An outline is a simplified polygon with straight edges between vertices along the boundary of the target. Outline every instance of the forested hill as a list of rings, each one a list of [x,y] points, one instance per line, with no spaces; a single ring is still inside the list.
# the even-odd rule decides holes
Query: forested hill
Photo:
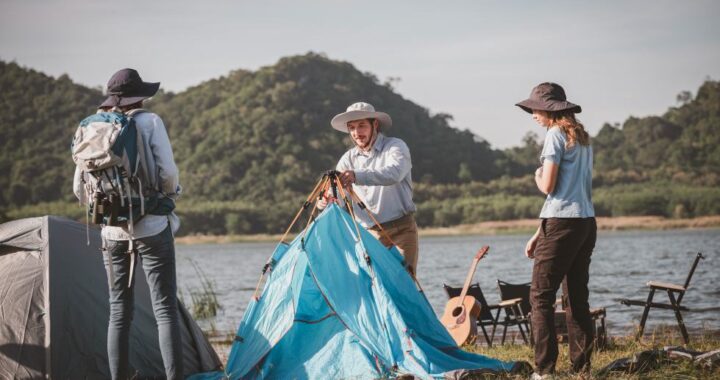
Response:
[[[362,73],[349,63],[333,61],[316,54],[284,58],[276,64],[254,72],[236,71],[225,77],[208,81],[178,94],[162,93],[146,104],[163,118],[171,136],[187,197],[212,200],[273,199],[307,192],[322,171],[333,168],[337,160],[350,144],[348,136],[329,127],[329,120],[355,101],[363,100],[390,114],[394,122],[387,134],[403,138],[412,150],[415,179],[443,183],[472,179],[487,180],[498,177],[504,171],[495,163],[503,154],[469,132],[450,128],[446,115],[431,115],[428,110],[405,99],[371,75]],[[1,102],[0,137],[3,149],[0,167],[6,175],[0,181],[0,196],[3,203],[15,206],[69,198],[71,162],[69,152],[69,144],[78,121],[92,112],[103,98],[99,91],[74,84],[65,76],[55,79],[12,63],[0,63]]]
[[[620,126],[604,125],[594,140],[596,168],[599,172],[610,171],[619,171],[652,172],[657,176],[684,178],[693,177],[704,181],[709,184],[720,184],[720,82],[708,80],[698,90],[695,96],[686,91],[678,95],[677,99],[679,106],[670,108],[664,115],[641,118],[631,117]]]
[[[253,200],[272,198],[274,194],[288,195],[286,190],[304,193],[311,189],[321,172],[333,168],[341,155],[350,145],[349,136],[330,128],[329,121],[334,115],[344,111],[349,104],[362,100],[391,115],[394,124],[386,133],[401,138],[411,147],[414,179],[443,183],[459,182],[461,176],[465,180],[489,180],[500,176],[504,169],[495,164],[503,153],[492,149],[488,143],[468,132],[450,128],[447,116],[430,114],[428,110],[403,98],[371,75],[362,73],[349,63],[334,61],[315,54],[281,59],[277,64],[253,72],[237,71],[226,77],[204,83],[177,95],[160,97],[153,102],[153,108],[163,117],[170,131],[177,158],[189,196],[220,200],[248,199]]]
[[[74,128],[83,116],[92,112],[101,96],[101,92],[75,84],[65,75],[56,79],[33,70],[22,68],[14,63],[0,62],[0,126],[0,198],[0,204],[9,208],[46,201],[61,199],[69,199],[67,192],[72,182],[73,164],[69,153],[69,149]]]
[[[479,136],[449,126],[450,115],[434,114],[394,92],[391,86],[349,64],[312,53],[282,59],[274,65],[254,71],[238,70],[178,93],[160,93],[146,105],[162,116],[170,133],[185,192],[178,211],[184,214],[185,232],[276,232],[323,171],[333,167],[350,143],[348,136],[332,129],[328,121],[354,101],[364,100],[391,114],[394,124],[386,133],[404,139],[411,149],[420,220],[426,225],[473,221],[476,214],[486,219],[531,216],[515,202],[510,213],[462,211],[465,216],[447,220],[440,217],[462,202],[453,202],[454,197],[510,196],[516,194],[533,198],[526,210],[534,209],[536,195],[529,179],[510,180],[531,173],[538,164],[539,144],[530,134],[515,149],[495,150]],[[103,98],[102,91],[75,84],[65,74],[57,79],[18,65],[0,61],[0,171],[0,221],[34,214],[57,213],[79,217],[81,210],[67,206],[75,200],[70,192],[73,167],[68,148],[78,121],[94,111]],[[693,186],[718,186],[720,179],[720,82],[707,80],[693,97],[687,92],[678,96],[679,104],[660,116],[628,119],[623,125],[605,125],[593,139],[596,166],[595,187],[666,180]]]

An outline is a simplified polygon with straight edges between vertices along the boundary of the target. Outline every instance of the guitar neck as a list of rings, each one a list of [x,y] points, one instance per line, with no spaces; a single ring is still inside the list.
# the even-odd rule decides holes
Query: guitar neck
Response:
[[[459,300],[458,305],[459,307],[466,295],[473,277],[476,270],[479,259],[474,259],[472,263],[465,281]]]
[[[475,272],[479,262],[484,256],[488,252],[489,248],[488,246],[483,246],[478,252],[473,260],[471,265],[462,290],[461,294],[459,298],[457,307],[460,307],[466,295]]]

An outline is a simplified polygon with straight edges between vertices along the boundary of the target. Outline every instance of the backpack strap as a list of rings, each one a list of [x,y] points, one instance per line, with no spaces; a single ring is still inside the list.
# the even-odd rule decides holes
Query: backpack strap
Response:
[[[125,115],[129,117],[133,117],[138,114],[145,112],[149,112],[148,111],[142,108],[135,108],[124,113]]]

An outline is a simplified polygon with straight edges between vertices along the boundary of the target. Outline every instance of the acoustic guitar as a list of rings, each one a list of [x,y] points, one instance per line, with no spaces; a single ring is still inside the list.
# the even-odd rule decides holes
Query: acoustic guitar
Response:
[[[478,263],[487,253],[490,247],[484,246],[476,254],[471,265],[460,296],[454,297],[447,302],[441,321],[457,344],[459,346],[468,343],[473,344],[477,336],[477,320],[481,311],[481,305],[474,297],[466,295],[476,269]]]

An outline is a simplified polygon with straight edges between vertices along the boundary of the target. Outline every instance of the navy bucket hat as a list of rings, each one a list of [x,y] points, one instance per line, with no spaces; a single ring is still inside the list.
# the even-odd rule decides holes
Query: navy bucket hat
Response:
[[[516,105],[531,114],[533,110],[550,111],[555,112],[559,111],[570,110],[575,113],[581,113],[581,106],[567,101],[565,91],[560,85],[550,82],[544,82],[533,88],[529,98],[518,103]]]
[[[121,107],[133,104],[153,96],[157,93],[160,83],[143,82],[137,71],[133,69],[127,68],[115,73],[110,79],[107,84],[107,92],[108,98],[99,107]]]

